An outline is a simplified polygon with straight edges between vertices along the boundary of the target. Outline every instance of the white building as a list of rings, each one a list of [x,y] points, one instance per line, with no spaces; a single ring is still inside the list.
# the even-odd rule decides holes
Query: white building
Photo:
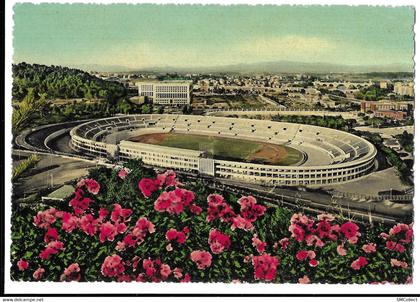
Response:
[[[144,96],[149,100],[156,104],[169,105],[181,105],[190,104],[191,100],[192,82],[188,81],[152,81],[148,82],[138,82],[137,84],[139,92],[139,96]]]
[[[414,83],[412,82],[402,83],[404,82],[396,82],[394,85],[394,92],[399,95],[404,95],[412,97],[414,96]]]

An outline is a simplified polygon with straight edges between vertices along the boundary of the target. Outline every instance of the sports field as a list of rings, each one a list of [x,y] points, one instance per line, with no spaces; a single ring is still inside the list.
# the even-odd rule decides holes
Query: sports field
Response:
[[[204,135],[176,133],[157,133],[155,134],[145,134],[129,139],[132,141],[163,146],[180,148],[194,150],[205,151],[214,158],[230,160],[236,160],[255,163],[260,163],[276,165],[290,165],[295,164],[302,160],[303,156],[301,152],[295,149],[286,146],[240,139],[228,138]]]

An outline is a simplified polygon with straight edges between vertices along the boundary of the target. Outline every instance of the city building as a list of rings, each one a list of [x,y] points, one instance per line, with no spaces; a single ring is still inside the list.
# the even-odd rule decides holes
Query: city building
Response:
[[[398,95],[404,96],[408,96],[413,97],[414,95],[414,83],[410,81],[411,82],[395,82],[394,85],[394,92]]]
[[[380,81],[379,84],[380,89],[387,89],[388,87],[388,82],[386,81]]]
[[[375,111],[374,114],[375,117],[387,118],[400,121],[406,119],[407,115],[407,113],[403,111],[384,110],[382,111]]]
[[[365,113],[368,111],[373,111],[371,112],[380,111],[388,111],[392,110],[399,111],[411,111],[412,109],[412,103],[408,102],[401,102],[379,101],[362,101],[361,103],[361,107],[360,111]]]
[[[151,81],[147,82],[137,82],[139,96],[143,96],[155,104],[170,105],[183,105],[191,103],[192,82],[188,81]]]

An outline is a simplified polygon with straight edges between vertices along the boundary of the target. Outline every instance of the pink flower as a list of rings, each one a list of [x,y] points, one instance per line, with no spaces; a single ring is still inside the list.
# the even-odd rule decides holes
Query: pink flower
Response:
[[[173,247],[172,247],[171,243],[170,243],[166,245],[166,250],[169,252],[173,251]]]
[[[62,228],[65,232],[70,233],[75,229],[78,227],[79,219],[78,217],[74,216],[67,212],[64,212],[62,215]]]
[[[347,254],[347,252],[343,245],[343,244],[339,245],[337,247],[337,253],[341,256],[346,256]]]
[[[318,247],[323,247],[325,244],[318,236],[314,235],[307,235],[305,240],[308,247],[309,246],[313,246],[314,244]]]
[[[98,221],[94,219],[94,218],[91,214],[87,214],[87,215],[81,217],[79,221],[80,227],[80,229],[86,233],[86,234],[91,236],[95,235],[98,229]]]
[[[300,261],[306,260],[307,258],[312,259],[314,259],[316,256],[315,252],[311,250],[308,251],[304,250],[300,250],[296,255],[296,259]]]
[[[191,281],[191,279],[189,273],[187,273],[183,276],[185,277],[181,280],[179,281],[182,283],[187,283]]]
[[[389,232],[390,235],[396,235],[400,233],[401,232],[409,230],[409,226],[406,224],[398,223],[398,224],[392,227]]]
[[[51,224],[52,224],[56,221],[56,217],[57,211],[55,208],[50,208],[44,211],[39,211],[35,217],[34,215],[33,221],[34,225],[40,228],[45,228],[45,229],[49,228]]]
[[[200,215],[202,211],[202,208],[194,204],[191,204],[189,207],[190,212],[195,215]]]
[[[100,208],[99,211],[99,215],[98,219],[99,221],[103,221],[103,219],[107,217],[108,213],[108,210],[104,208]]]
[[[181,231],[177,231],[177,230],[172,228],[166,232],[166,237],[169,241],[173,241],[176,240],[177,242],[177,243],[181,244],[185,243],[186,239],[185,233]]]
[[[349,221],[341,225],[340,231],[344,234],[344,236],[348,239],[349,243],[354,244],[357,242],[358,238],[359,235],[360,237],[360,233],[358,232],[359,228],[355,223]]]
[[[158,188],[158,186],[155,180],[148,178],[142,178],[138,184],[138,186],[143,195],[147,198],[151,196]]]
[[[197,251],[193,251],[190,255],[191,260],[197,265],[198,269],[202,270],[206,268],[206,267],[210,267],[212,262],[212,256],[209,252],[202,250],[195,250]]]
[[[165,173],[159,174],[157,175],[156,179],[159,186],[159,187],[163,187],[166,188],[172,186],[177,186],[181,184],[176,180],[176,174],[175,172],[171,170],[167,170]]]
[[[177,215],[183,212],[184,208],[188,206],[195,198],[194,192],[183,189],[177,188],[175,190],[168,192],[164,191],[158,198],[155,202],[154,209],[159,212],[167,212],[171,214],[175,214]]]
[[[124,180],[127,177],[128,173],[128,169],[124,168],[123,168],[119,170],[118,175],[119,178]]]
[[[368,264],[368,262],[366,258],[362,256],[359,257],[359,258],[352,262],[351,267],[355,270],[360,270],[360,269]]]
[[[292,224],[289,226],[289,230],[292,234],[292,236],[290,236],[296,240],[296,241],[301,242],[304,240],[305,236],[305,232],[303,228],[300,225],[296,224]]]
[[[59,241],[52,241],[48,243],[47,247],[52,248],[56,250],[64,250],[64,246],[63,242]]]
[[[150,259],[144,259],[143,262],[143,269],[145,270],[146,274],[148,277],[152,277],[156,272],[156,267],[155,269],[154,261],[149,258]]]
[[[96,180],[92,179],[85,179],[85,185],[89,193],[96,195],[99,193],[100,187],[99,183]]]
[[[252,246],[255,247],[258,253],[261,254],[265,252],[265,250],[267,243],[266,243],[262,241],[258,238],[257,234],[254,234],[252,240]]]
[[[131,282],[132,280],[130,276],[131,275],[121,274],[123,275],[119,275],[117,278],[117,282]]]
[[[408,264],[406,262],[397,260],[398,259],[391,259],[391,261],[390,262],[392,267],[400,267],[404,269],[407,269],[408,268]]]
[[[33,274],[33,278],[36,280],[40,280],[43,276],[44,272],[45,274],[45,269],[40,267],[41,268],[39,268],[36,270],[35,271]]]
[[[71,200],[70,199],[69,206],[71,206],[72,207],[75,214],[78,215],[79,215],[85,212],[89,207],[91,202],[93,202],[93,200],[89,198],[85,198],[82,196],[84,191],[79,188],[74,193],[75,197]]]
[[[39,257],[44,260],[49,258],[50,256],[58,253],[59,251],[64,250],[64,244],[60,241],[50,241],[47,246],[44,250],[40,252]]]
[[[256,221],[258,217],[263,215],[267,208],[261,205],[257,205],[256,199],[252,196],[250,196],[244,197],[246,196],[239,198],[238,203],[241,205],[240,210],[240,215],[247,220],[251,222],[251,223]]]
[[[208,207],[207,210],[207,215],[206,219],[208,222],[212,221],[216,219],[219,219],[224,222],[231,223],[233,219],[236,215],[230,206],[226,203],[221,195],[217,194],[210,194],[207,198]]]
[[[58,240],[59,236],[58,237],[58,232],[56,228],[48,228],[48,229],[44,237],[44,242],[47,243],[51,241]]]
[[[335,219],[334,215],[327,213],[324,213],[317,215],[317,219],[320,221],[325,221],[330,222],[335,220]]]
[[[268,255],[269,254],[262,254],[264,255],[257,256],[253,256],[252,259],[252,263],[254,267],[254,279],[258,280],[271,281],[275,279],[277,270],[278,261],[277,257]]]
[[[325,220],[324,221],[320,221],[317,225],[317,230],[320,238],[329,237],[331,233],[331,226],[329,222]]]
[[[99,229],[100,232],[99,237],[100,242],[103,243],[107,240],[112,242],[117,234],[117,229],[112,223],[108,222],[106,222],[101,225]]]
[[[170,266],[166,264],[162,264],[160,267],[160,273],[162,280],[166,280],[169,276],[171,274],[171,270]]]
[[[48,259],[51,255],[59,253],[57,252],[59,251],[55,249],[50,247],[45,248],[43,251],[40,252],[39,257],[44,260]]]
[[[405,247],[399,243],[395,242],[391,240],[388,240],[386,243],[386,249],[393,251],[397,251],[397,252],[401,253],[405,252]]]
[[[60,277],[60,281],[80,281],[81,276],[80,272],[80,268],[78,263],[71,263],[66,269],[65,268],[63,273]]]
[[[309,280],[308,276],[304,275],[303,277],[298,279],[298,282],[301,284],[309,284],[310,282],[310,278]]]
[[[119,275],[123,273],[125,269],[124,266],[121,261],[121,257],[115,254],[114,255],[108,256],[105,259],[101,267],[101,272],[103,276],[108,277],[114,277]]]
[[[18,269],[21,271],[23,271],[27,269],[29,265],[29,262],[24,259],[20,259],[17,263]]]
[[[366,244],[362,246],[362,250],[366,253],[368,253],[368,254],[376,252],[376,244],[374,243],[370,243]]]
[[[211,229],[209,233],[208,243],[209,243],[211,251],[215,254],[219,254],[226,250],[230,248],[231,242],[230,237],[216,229]]]
[[[318,265],[318,261],[316,259],[312,259],[309,261],[309,265],[312,267],[316,267]]]
[[[123,209],[120,204],[114,204],[114,207],[112,212],[111,213],[111,220],[114,222],[125,222],[129,221],[129,217],[131,216],[133,211],[130,209]]]
[[[176,279],[178,279],[182,278],[183,274],[182,273],[182,269],[177,267],[177,269],[176,267],[173,271],[173,274]]]
[[[275,249],[279,248],[278,247],[279,244],[280,246],[283,251],[286,250],[290,243],[290,242],[289,238],[285,237],[278,241],[278,243],[275,243],[273,247]]]
[[[244,218],[240,215],[238,215],[232,219],[232,222],[231,229],[234,230],[237,228],[242,229],[247,231],[255,229],[254,228],[254,227],[250,221]]]
[[[132,231],[133,236],[135,236],[137,241],[138,241],[142,242],[148,233],[150,233],[150,234],[155,232],[155,228],[154,224],[144,217],[140,217],[137,221],[135,226]]]

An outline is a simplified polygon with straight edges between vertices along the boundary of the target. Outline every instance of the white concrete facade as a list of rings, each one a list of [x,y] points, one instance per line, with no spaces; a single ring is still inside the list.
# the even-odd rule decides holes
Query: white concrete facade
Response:
[[[192,83],[188,81],[154,81],[150,82],[139,82],[137,83],[139,94],[139,96],[143,96],[146,97],[154,103],[164,105],[181,105],[190,104],[191,101]]]
[[[133,158],[140,158],[146,164],[158,167],[169,168],[246,182],[271,185],[314,186],[347,182],[367,174],[373,169],[375,162],[376,150],[374,146],[364,139],[348,133],[332,129],[307,125],[251,119],[182,115],[158,114],[150,115],[133,115],[108,118],[88,122],[71,129],[72,145],[76,150],[102,157],[108,157],[124,161]],[[126,139],[144,133],[165,133],[168,132],[200,134],[251,140],[290,146],[311,157],[295,165],[287,166],[271,165],[207,158],[204,151],[198,151],[132,142]],[[119,133],[119,139],[113,143],[108,143],[106,137],[115,133]]]

